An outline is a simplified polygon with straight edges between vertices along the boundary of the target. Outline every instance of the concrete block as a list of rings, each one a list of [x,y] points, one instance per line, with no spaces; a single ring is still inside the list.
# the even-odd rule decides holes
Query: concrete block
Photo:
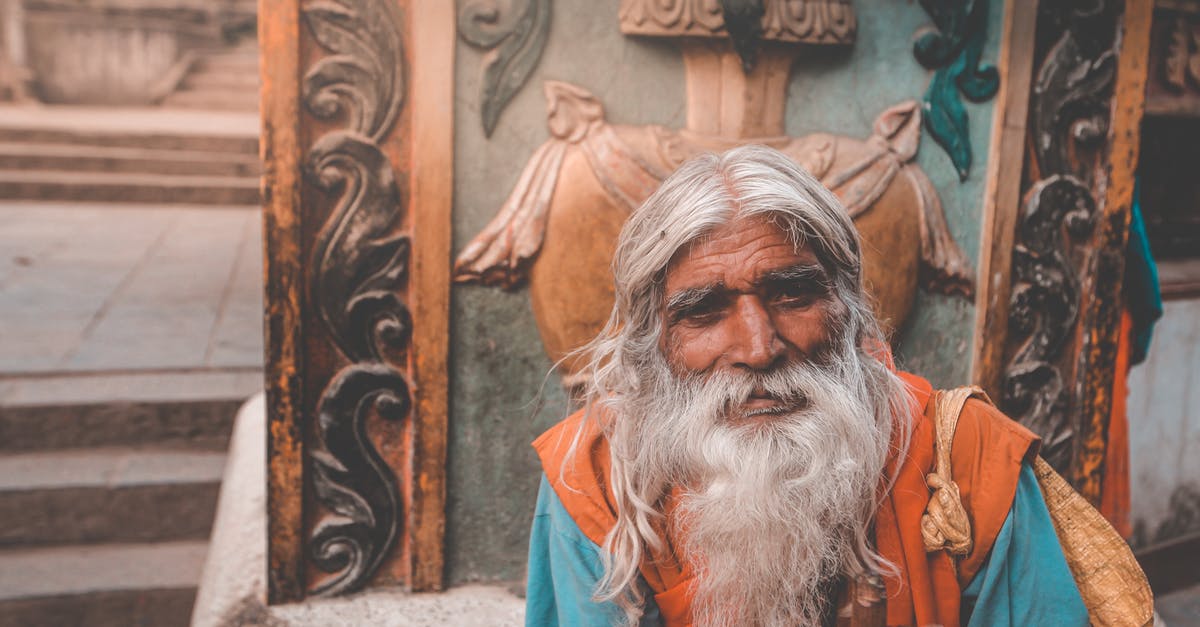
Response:
[[[443,625],[481,625],[501,627],[523,625],[524,602],[502,586],[472,585],[453,588],[443,593],[413,594],[394,589],[375,589],[338,599],[314,599],[302,603],[265,606],[266,543],[266,460],[265,453],[266,423],[264,399],[261,395],[249,400],[238,413],[212,536],[211,546],[202,576],[191,623],[192,627],[231,627],[235,625],[266,627],[331,627],[377,625],[408,627]]]

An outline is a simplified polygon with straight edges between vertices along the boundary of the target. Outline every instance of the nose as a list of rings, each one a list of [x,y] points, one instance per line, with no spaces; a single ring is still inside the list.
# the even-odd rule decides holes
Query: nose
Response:
[[[774,322],[758,297],[751,294],[744,294],[737,299],[734,314],[729,321],[732,326],[731,343],[726,354],[729,363],[734,367],[752,370],[769,370],[779,365],[783,358],[786,347],[777,330]]]

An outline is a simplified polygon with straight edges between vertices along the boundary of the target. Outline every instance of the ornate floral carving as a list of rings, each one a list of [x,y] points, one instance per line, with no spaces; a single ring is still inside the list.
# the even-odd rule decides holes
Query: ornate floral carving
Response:
[[[937,31],[924,34],[914,43],[914,55],[923,66],[937,70],[924,96],[925,125],[933,138],[949,155],[962,180],[968,176],[973,157],[969,137],[968,116],[958,92],[974,102],[983,102],[993,97],[999,88],[999,73],[993,65],[980,65],[982,50],[986,37],[988,0],[921,0],[921,4],[934,20]]]
[[[761,38],[768,40],[828,44],[848,44],[854,41],[857,23],[853,6],[846,0],[622,0],[619,13],[620,25],[623,33],[644,35],[721,37],[726,35],[726,22],[723,12],[723,7],[744,7],[761,16]]]
[[[1049,47],[1036,72],[1030,107],[1030,130],[1034,164],[1031,170],[1040,174],[1027,193],[1013,254],[1008,343],[1011,356],[1003,375],[1001,408],[1043,437],[1043,455],[1059,472],[1066,471],[1072,462],[1079,426],[1074,416],[1078,392],[1072,379],[1074,366],[1068,346],[1073,343],[1081,308],[1081,272],[1098,204],[1093,189],[1099,160],[1103,157],[1115,69],[1115,18],[1110,7],[1100,6],[1073,12],[1060,36]]]
[[[1075,238],[1084,238],[1090,233],[1096,204],[1088,187],[1074,177],[1055,175],[1038,182],[1030,192],[1018,228],[1018,241],[1013,254],[1013,286],[1010,299],[1010,333],[1024,339],[1005,372],[1003,381],[1004,407],[1007,412],[1043,437],[1042,456],[1059,468],[1069,462],[1070,444],[1074,429],[1067,415],[1068,399],[1065,379],[1058,365],[1079,316],[1080,281],[1067,250],[1071,242],[1062,236],[1064,232]]]
[[[362,587],[394,545],[401,525],[401,498],[396,478],[367,435],[367,422],[376,417],[393,421],[407,418],[411,406],[410,389],[404,372],[394,365],[408,344],[412,317],[401,295],[407,284],[409,237],[400,232],[402,195],[380,143],[392,129],[404,102],[404,61],[400,11],[390,0],[313,0],[303,5],[302,14],[313,38],[328,54],[312,64],[303,78],[303,104],[314,117],[342,126],[317,138],[308,151],[303,180],[335,199],[328,218],[317,235],[309,279],[311,295],[335,345],[349,362],[322,391],[318,403],[318,436],[322,449],[310,455],[315,497],[328,511],[316,523],[309,546],[314,566],[330,575],[309,586],[312,594],[341,594]]]
[[[513,19],[504,19],[495,0],[472,0],[465,3],[461,9],[458,23],[459,35],[468,44],[488,51],[484,56],[480,92],[481,117],[486,137],[490,137],[496,126],[500,114],[510,100],[528,79],[540,58],[548,37],[552,5],[550,0],[516,0],[513,7],[519,7]]]

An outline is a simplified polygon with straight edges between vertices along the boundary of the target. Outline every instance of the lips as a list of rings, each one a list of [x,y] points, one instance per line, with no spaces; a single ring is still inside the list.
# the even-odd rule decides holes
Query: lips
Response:
[[[760,388],[756,388],[751,393],[748,399],[742,405],[743,414],[747,416],[782,413],[791,409],[791,404],[778,396],[770,393],[765,390]]]
[[[808,404],[803,395],[795,395],[783,396],[772,393],[761,387],[753,389],[747,400],[740,405],[741,414],[745,417],[782,414],[800,410]]]

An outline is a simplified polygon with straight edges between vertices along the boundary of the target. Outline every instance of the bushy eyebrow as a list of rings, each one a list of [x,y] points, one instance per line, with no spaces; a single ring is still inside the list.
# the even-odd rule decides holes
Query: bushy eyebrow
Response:
[[[720,284],[702,286],[683,289],[670,296],[667,302],[666,308],[668,312],[675,313],[683,311],[693,307],[723,290],[724,286]]]
[[[805,282],[815,284],[828,289],[831,285],[829,278],[823,267],[818,264],[803,263],[788,267],[775,270],[766,273],[759,279],[759,284],[800,283]]]
[[[757,288],[783,285],[806,284],[827,290],[831,287],[828,275],[820,264],[802,263],[764,273],[755,284]],[[712,298],[724,295],[729,291],[722,282],[709,285],[685,288],[669,296],[666,305],[666,311],[673,322],[686,315],[687,311]]]

